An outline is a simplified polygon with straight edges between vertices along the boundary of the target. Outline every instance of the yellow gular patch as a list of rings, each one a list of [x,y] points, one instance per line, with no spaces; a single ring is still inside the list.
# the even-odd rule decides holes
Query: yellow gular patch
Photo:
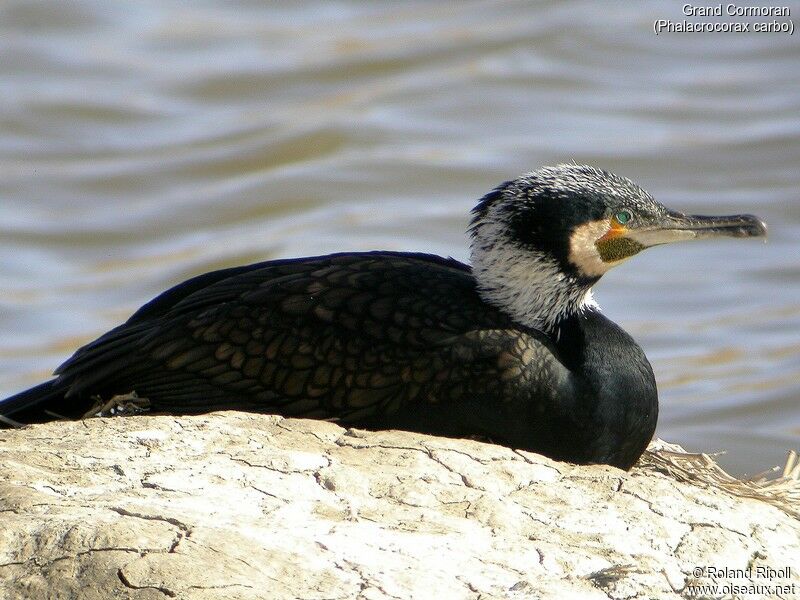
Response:
[[[601,259],[613,266],[621,261],[630,257],[645,249],[645,246],[629,237],[622,235],[600,240],[596,243]]]
[[[628,229],[613,219],[603,219],[581,225],[574,230],[570,239],[569,261],[583,274],[590,277],[599,277],[616,265],[645,248],[646,247],[626,236]]]

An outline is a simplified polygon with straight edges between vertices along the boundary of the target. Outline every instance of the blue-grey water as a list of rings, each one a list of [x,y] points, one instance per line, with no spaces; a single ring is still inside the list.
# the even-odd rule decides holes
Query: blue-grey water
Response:
[[[209,269],[272,258],[366,249],[420,250],[467,259],[466,215],[477,199],[497,183],[544,164],[572,161],[597,165],[633,178],[669,206],[689,213],[757,213],[770,225],[770,242],[731,240],[652,249],[607,275],[594,292],[606,314],[630,331],[649,355],[659,382],[662,412],[658,435],[696,450],[728,452],[721,461],[736,473],[753,473],[780,462],[800,440],[800,34],[653,34],[655,18],[682,19],[680,2],[332,2],[281,3],[161,0],[140,2],[7,0],[0,5],[0,393],[10,393],[41,380],[73,350],[126,318],[138,306],[170,285]],[[800,22],[800,2],[792,1],[792,18]]]

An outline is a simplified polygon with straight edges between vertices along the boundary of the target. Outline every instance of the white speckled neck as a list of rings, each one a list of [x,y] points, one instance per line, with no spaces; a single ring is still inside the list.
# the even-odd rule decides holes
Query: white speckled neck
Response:
[[[518,246],[508,239],[508,226],[494,205],[472,229],[471,262],[479,293],[485,301],[506,313],[519,324],[550,333],[554,332],[558,322],[589,307],[597,309],[590,287],[563,273],[554,259]]]

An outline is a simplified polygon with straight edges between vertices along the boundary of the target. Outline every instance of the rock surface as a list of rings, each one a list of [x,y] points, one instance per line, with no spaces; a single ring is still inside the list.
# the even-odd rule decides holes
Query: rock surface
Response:
[[[579,467],[480,442],[444,439],[402,432],[347,431],[331,423],[230,412],[194,417],[136,417],[42,424],[18,430],[0,430],[0,598],[250,599],[255,598],[482,598],[597,599],[715,597],[694,591],[699,568],[753,569],[752,583],[788,587],[776,591],[787,599],[800,592],[800,522],[775,506],[710,487],[681,483],[668,475],[639,467],[628,473],[606,466]],[[772,577],[756,578],[757,567],[785,569]],[[748,585],[749,580],[720,578],[719,584]]]

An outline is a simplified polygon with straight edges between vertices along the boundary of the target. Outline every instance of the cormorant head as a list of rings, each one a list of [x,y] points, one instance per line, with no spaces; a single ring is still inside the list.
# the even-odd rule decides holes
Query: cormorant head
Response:
[[[514,318],[519,323],[552,332],[559,321],[594,304],[590,288],[605,272],[648,247],[678,241],[724,236],[733,237],[757,237],[767,235],[764,223],[750,214],[719,217],[689,216],[667,209],[632,181],[595,167],[568,164],[542,168],[503,184],[484,197],[475,208],[471,225],[473,270],[482,297]]]

